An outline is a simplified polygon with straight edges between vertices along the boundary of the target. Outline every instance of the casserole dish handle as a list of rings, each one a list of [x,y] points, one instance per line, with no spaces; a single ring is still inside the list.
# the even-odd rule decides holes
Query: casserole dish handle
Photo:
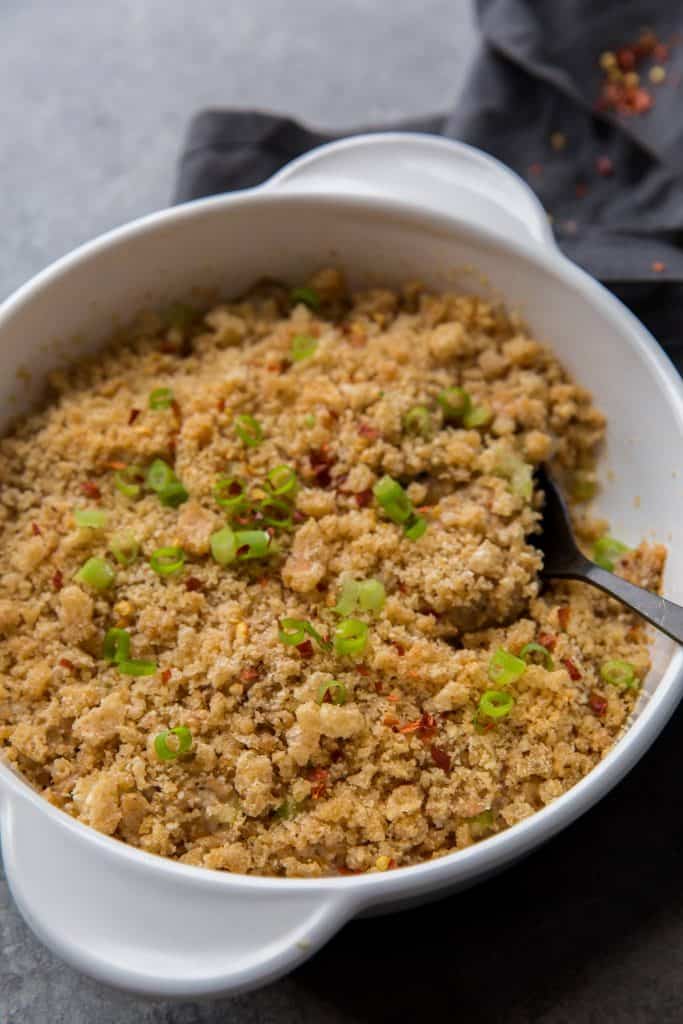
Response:
[[[4,792],[1,810],[3,856],[8,883],[19,909],[37,936],[69,964],[102,982],[146,995],[187,998],[238,992],[267,983],[295,967],[319,949],[355,911],[352,900],[323,886],[307,883],[282,886],[282,881],[208,871],[139,852],[72,821],[54,808],[46,814],[39,796],[24,797]]]
[[[262,187],[290,192],[329,193],[396,199],[443,216],[454,217],[503,238],[535,248],[542,247],[558,252],[546,212],[535,194],[518,175],[498,160],[471,146],[435,135],[396,132],[360,135],[318,147],[288,164]]]

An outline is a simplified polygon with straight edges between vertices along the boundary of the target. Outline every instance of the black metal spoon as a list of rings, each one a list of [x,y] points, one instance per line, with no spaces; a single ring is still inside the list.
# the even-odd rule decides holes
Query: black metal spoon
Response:
[[[581,553],[575,541],[566,504],[551,476],[543,466],[536,471],[536,481],[545,494],[542,534],[533,536],[533,543],[542,551],[544,561],[541,578],[568,579],[579,580],[597,587],[618,600],[677,642],[683,644],[683,607],[627,581],[593,563]]]

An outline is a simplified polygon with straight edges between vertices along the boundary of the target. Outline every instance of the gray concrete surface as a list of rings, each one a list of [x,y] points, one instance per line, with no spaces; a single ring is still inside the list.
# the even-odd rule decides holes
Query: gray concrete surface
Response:
[[[166,205],[172,190],[174,165],[191,114],[207,105],[275,108],[327,129],[448,109],[458,95],[476,39],[468,0],[231,0],[3,0],[0,77],[3,141],[0,151],[0,298],[73,246],[133,217]],[[295,975],[260,992],[227,1002],[171,1005],[141,1001],[117,994],[78,975],[50,954],[32,936],[16,912],[0,872],[0,1024],[265,1024],[287,1022],[294,1024],[354,1024],[365,1019],[344,1009],[333,987],[325,999]],[[339,987],[348,983],[339,970]]]

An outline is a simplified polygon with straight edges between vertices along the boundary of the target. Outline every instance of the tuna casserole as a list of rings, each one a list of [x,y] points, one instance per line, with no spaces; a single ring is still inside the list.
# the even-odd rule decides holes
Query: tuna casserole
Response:
[[[539,585],[540,556],[529,539],[540,518],[531,469],[548,460],[576,502],[592,497],[604,419],[586,392],[512,313],[470,295],[430,293],[419,285],[348,293],[341,273],[327,269],[299,288],[263,283],[242,298],[201,312],[184,306],[142,315],[98,358],[51,377],[52,400],[0,442],[0,740],[5,758],[51,803],[102,832],[155,854],[230,872],[309,877],[386,870],[444,855],[505,829],[557,798],[591,770],[624,729],[650,662],[642,623],[609,598],[579,584]],[[629,551],[574,505],[579,536],[598,560],[642,586],[658,590],[666,553],[646,544]]]

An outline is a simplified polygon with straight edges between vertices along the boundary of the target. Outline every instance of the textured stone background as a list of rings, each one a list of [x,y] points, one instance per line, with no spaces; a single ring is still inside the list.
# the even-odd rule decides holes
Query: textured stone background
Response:
[[[3,0],[0,72],[3,142],[0,148],[0,298],[75,245],[136,216],[164,206],[172,192],[174,168],[186,124],[194,111],[207,106],[263,107],[290,113],[324,129],[446,110],[456,98],[476,40],[468,0],[225,0]],[[234,1021],[240,1024],[335,1024],[368,1021],[359,999],[346,1000],[334,988],[348,985],[343,965],[331,972],[328,952],[327,986],[301,984],[300,973],[263,991],[228,1002],[174,1005],[139,1001],[113,992],[69,970],[34,939],[15,911],[0,870],[0,1024],[215,1024]],[[386,973],[386,949],[381,984],[396,984]]]

